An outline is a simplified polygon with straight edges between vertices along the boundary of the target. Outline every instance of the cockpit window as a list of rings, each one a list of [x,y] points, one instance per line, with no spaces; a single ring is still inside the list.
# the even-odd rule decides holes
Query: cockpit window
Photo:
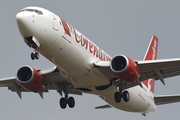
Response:
[[[42,15],[43,14],[42,11],[36,10],[35,11],[36,13]]]
[[[39,10],[35,9],[24,9],[19,12],[21,12],[25,11],[34,12],[40,15],[43,15],[43,12]]]
[[[35,12],[34,11],[34,9],[25,9],[25,11]]]

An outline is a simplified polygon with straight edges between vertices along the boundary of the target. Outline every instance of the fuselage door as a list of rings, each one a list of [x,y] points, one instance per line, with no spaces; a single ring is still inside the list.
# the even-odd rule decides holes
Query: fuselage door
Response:
[[[56,17],[54,15],[53,18],[53,29],[57,31],[58,31],[58,21]]]

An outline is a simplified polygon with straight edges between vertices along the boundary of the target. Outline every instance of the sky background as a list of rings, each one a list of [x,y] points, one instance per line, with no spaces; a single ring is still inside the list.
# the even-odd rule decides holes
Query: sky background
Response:
[[[28,0],[8,0],[4,1],[0,1],[0,35],[0,78],[15,76],[18,69],[19,68],[24,65],[30,65],[42,70],[54,66],[54,65],[47,60],[41,55],[39,60],[32,61],[30,58],[30,54],[33,50],[28,47],[24,42],[18,30],[15,17],[18,12],[23,8],[29,6],[37,6],[45,8],[53,12],[58,15],[69,23],[88,38],[101,48],[112,57],[118,54],[124,54],[135,60],[142,60],[151,38],[153,34],[159,38],[158,55],[158,59],[175,58],[180,57],[180,11],[180,1],[178,0],[132,0],[88,0]],[[140,114],[121,111],[114,108],[101,110],[95,110],[94,107],[106,104],[103,100],[93,95],[83,94],[83,96],[79,96],[73,95],[76,101],[76,105],[74,109],[68,109],[62,110],[59,105],[60,96],[55,90],[44,94],[44,98],[43,101],[38,94],[32,93],[22,93],[22,101],[17,94],[10,91],[6,88],[0,88],[0,119],[3,120],[65,120],[95,120],[99,119],[104,120],[134,119],[143,120],[161,119],[165,120],[176,119],[180,119],[180,103],[168,104],[169,105],[157,106],[157,111],[150,113],[145,117]],[[180,77],[174,77],[165,80],[167,86],[164,86],[160,81],[156,81],[155,90],[155,95],[180,94]]]

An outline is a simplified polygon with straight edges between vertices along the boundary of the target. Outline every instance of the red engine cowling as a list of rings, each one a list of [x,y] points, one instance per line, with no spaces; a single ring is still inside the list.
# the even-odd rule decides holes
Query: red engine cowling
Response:
[[[120,79],[123,80],[130,82],[134,82],[139,79],[140,76],[140,72],[138,67],[136,63],[130,58],[124,55],[120,55],[116,56],[112,59],[110,63],[110,67],[113,72],[114,75]]]
[[[46,84],[41,73],[39,72],[41,71],[39,71],[33,67],[29,66],[24,66],[20,68],[17,73],[17,82],[18,84],[26,89],[27,89],[36,93],[42,92],[45,88]]]

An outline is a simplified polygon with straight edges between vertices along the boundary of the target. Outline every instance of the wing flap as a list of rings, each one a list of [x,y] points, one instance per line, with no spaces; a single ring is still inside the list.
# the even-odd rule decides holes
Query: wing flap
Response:
[[[170,95],[168,96],[155,96],[154,99],[156,105],[160,105],[167,104],[171,103],[180,102],[180,95]]]

